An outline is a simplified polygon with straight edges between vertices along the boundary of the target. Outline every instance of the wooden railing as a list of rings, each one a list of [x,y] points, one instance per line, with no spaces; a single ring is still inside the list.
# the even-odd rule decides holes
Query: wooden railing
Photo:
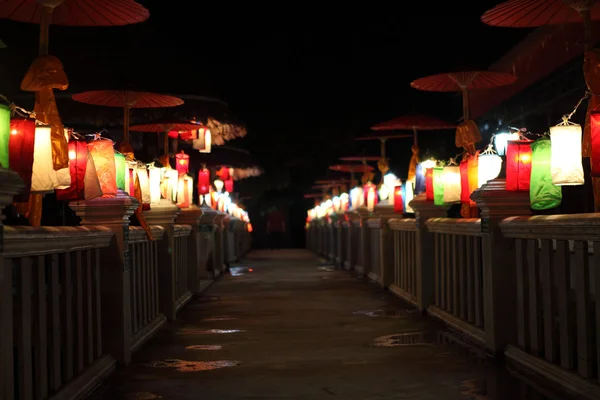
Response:
[[[381,219],[369,219],[367,223],[368,229],[368,238],[369,270],[368,275],[371,280],[378,281],[381,273],[381,250],[380,246],[381,236],[380,232],[381,230]]]
[[[0,365],[7,367],[12,362],[12,373],[1,368],[5,398],[24,400],[35,399],[43,400],[60,392],[68,398],[87,390],[113,370],[116,361],[104,353],[102,338],[100,267],[100,249],[108,246],[113,234],[108,228],[98,227],[5,227],[3,262],[0,266],[2,325]],[[5,317],[12,314],[12,318]]]
[[[388,222],[390,228],[393,233],[394,259],[394,278],[390,290],[413,304],[417,303],[417,283],[418,279],[417,272],[417,249],[416,238],[417,228],[415,219],[406,218],[404,219],[393,219]]]
[[[427,227],[434,235],[435,263],[435,306],[431,307],[428,311],[458,328],[463,330],[484,342],[483,278],[481,234],[481,223],[479,219],[465,219],[435,218],[427,221]]]
[[[188,225],[175,225],[174,228],[173,251],[174,262],[174,296],[176,308],[178,311],[191,297],[191,292],[189,291],[187,277],[188,265],[188,261],[187,257],[188,253],[187,248],[189,241],[192,227]]]
[[[352,224],[350,237],[351,236],[350,244],[351,244],[349,251],[350,251],[350,257],[352,265],[351,265],[350,269],[354,270],[360,262],[361,253],[360,232],[361,227],[360,226],[360,221],[351,221],[350,223]]]
[[[345,268],[347,260],[348,236],[348,232],[349,226],[348,221],[344,221],[346,220],[340,222],[338,241],[337,265],[341,268]]]
[[[157,243],[161,240],[165,230],[158,226],[152,226],[153,241],[148,240],[146,233],[141,227],[134,226],[129,228],[129,251],[131,267],[131,286],[130,290],[131,304],[131,322],[132,338],[131,343],[132,351],[136,351],[166,320],[165,316],[159,311],[159,299],[158,260]]]

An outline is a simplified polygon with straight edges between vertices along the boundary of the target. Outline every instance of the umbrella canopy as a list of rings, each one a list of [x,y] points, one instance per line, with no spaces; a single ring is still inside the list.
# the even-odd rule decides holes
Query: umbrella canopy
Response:
[[[443,73],[429,76],[415,80],[411,83],[411,87],[422,91],[445,92],[455,92],[494,88],[514,83],[517,78],[509,73],[490,71],[468,71],[462,72]]]
[[[422,115],[404,115],[376,125],[370,128],[373,130],[378,131],[407,130],[411,130],[415,131],[420,130],[431,130],[452,129],[456,128],[456,124],[444,121],[435,117]]]
[[[186,122],[166,121],[164,122],[155,122],[151,123],[134,125],[130,127],[130,131],[143,132],[167,132],[172,131],[185,132],[189,131],[196,130],[202,125],[198,123]]]
[[[350,183],[350,180],[344,179],[325,179],[321,180],[316,180],[315,183],[318,184],[325,184],[334,185],[339,184]]]
[[[337,165],[333,165],[329,167],[329,169],[340,172],[352,173],[357,172],[370,172],[374,170],[374,167],[368,165],[358,164],[341,164]]]
[[[377,156],[350,156],[348,157],[341,157],[340,160],[345,161],[359,161],[366,165],[367,162],[372,161],[377,161],[381,158]]]
[[[321,193],[309,193],[304,195],[304,198],[318,198],[322,197],[323,194]]]
[[[97,90],[78,93],[72,96],[73,100],[87,104],[111,107],[134,108],[157,108],[172,107],[184,104],[183,100],[177,97],[167,95],[145,92],[141,92],[122,90]]]
[[[368,135],[355,138],[355,140],[379,140],[384,141],[390,139],[401,138],[405,138],[412,137],[412,135],[410,134],[374,134],[376,135],[370,134],[372,135]]]
[[[582,17],[581,12],[587,9],[590,13],[591,20],[600,20],[600,6],[596,0],[511,0],[500,4],[485,12],[481,18],[483,23],[493,26],[523,28],[569,23],[578,23],[582,22]]]

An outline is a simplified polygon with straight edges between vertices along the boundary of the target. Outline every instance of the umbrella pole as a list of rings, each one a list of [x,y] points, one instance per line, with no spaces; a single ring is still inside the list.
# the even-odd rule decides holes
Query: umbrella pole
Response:
[[[165,132],[164,143],[164,156],[167,157],[168,157],[168,153],[169,139],[168,132],[169,131]]]
[[[129,143],[129,135],[130,115],[130,108],[126,106],[125,108],[124,106],[124,113],[123,134],[123,142],[125,143]]]
[[[48,55],[49,31],[49,26],[52,18],[53,8],[51,7],[43,6],[41,11],[40,20],[40,25],[39,48],[39,56],[43,56]]]
[[[416,147],[418,145],[417,136],[417,129],[415,128],[413,128],[413,143]]]
[[[470,119],[469,118],[469,96],[468,91],[466,87],[461,87],[463,104],[463,122],[465,122]]]

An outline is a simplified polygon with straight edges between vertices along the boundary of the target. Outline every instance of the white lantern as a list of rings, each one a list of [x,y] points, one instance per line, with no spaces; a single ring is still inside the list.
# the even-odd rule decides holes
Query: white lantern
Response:
[[[336,196],[332,199],[332,201],[334,210],[337,212],[338,211],[340,211],[341,207],[341,201],[340,197]]]
[[[414,213],[414,210],[410,207],[409,203],[411,202],[414,197],[413,183],[409,182],[406,182],[404,186],[405,191],[404,192],[404,212],[407,213]]]
[[[389,190],[388,186],[384,183],[380,186],[378,193],[379,193],[379,197],[381,201],[385,201],[389,199]]]
[[[356,210],[359,207],[363,205],[364,201],[363,189],[360,187],[354,187],[350,192],[350,197],[352,209]]]
[[[485,184],[490,180],[497,178],[501,171],[502,163],[502,158],[495,154],[481,154],[478,158],[478,188]]]
[[[582,130],[580,125],[570,123],[554,126],[550,128],[551,147],[551,165],[552,183],[559,186],[576,185],[584,185],[584,174],[583,170],[581,152]]]
[[[218,193],[221,193],[224,185],[224,182],[222,180],[218,179],[217,178],[214,182],[215,188],[216,188]]]
[[[211,147],[212,141],[211,132],[209,128],[203,126],[197,131],[198,135],[198,138],[193,140],[193,148],[198,150],[201,153],[211,153]]]
[[[427,169],[432,168],[434,168],[437,164],[435,160],[430,159],[422,162],[421,161],[421,166],[424,171]]]
[[[515,140],[519,140],[521,136],[517,133],[513,133],[504,132],[498,133],[494,135],[494,144],[496,151],[500,156],[505,156],[506,152],[508,141]]]
[[[151,198],[149,181],[148,170],[144,167],[138,165],[137,172],[137,177],[139,181],[142,197],[142,204],[151,204]]]
[[[129,196],[135,196],[135,194],[133,190],[132,190],[134,182],[131,181],[131,178],[137,176],[137,162],[131,161],[126,161],[125,188],[125,192],[127,192]]]
[[[157,168],[151,165],[148,169],[149,173],[149,187],[151,204],[155,204],[160,202],[161,198],[161,180],[163,173],[162,168]]]
[[[343,193],[340,195],[341,205],[341,211],[347,211],[348,209],[349,201],[349,197],[348,193]]]
[[[31,191],[41,193],[48,193],[54,191],[54,189],[67,189],[70,185],[70,168],[65,168],[55,171],[53,167],[51,137],[51,128],[47,126],[38,126],[35,128],[34,151],[34,157],[32,171]]]
[[[366,204],[368,211],[372,212],[377,202],[377,193],[374,189],[370,189],[367,193],[367,204]]]
[[[443,191],[444,196],[443,199],[445,203],[452,203],[460,201],[461,191],[460,166],[444,166],[442,173]]]

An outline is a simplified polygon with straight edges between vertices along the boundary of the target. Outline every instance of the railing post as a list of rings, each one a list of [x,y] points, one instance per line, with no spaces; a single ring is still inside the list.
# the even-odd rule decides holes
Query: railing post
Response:
[[[340,212],[337,212],[335,222],[337,231],[336,240],[337,241],[336,248],[335,265],[340,268],[343,268],[344,259],[345,241],[343,236],[344,232],[343,224],[346,222],[344,213]]]
[[[358,220],[360,224],[359,229],[359,251],[358,262],[355,268],[357,272],[360,276],[368,276],[370,269],[370,251],[369,253],[370,243],[369,228],[367,222],[370,214],[366,207],[361,207],[356,210],[358,216]]]
[[[434,304],[435,296],[435,263],[434,254],[435,252],[433,234],[428,231],[426,224],[427,220],[431,218],[447,217],[447,206],[437,206],[431,201],[426,200],[425,194],[421,194],[416,196],[410,203],[411,208],[414,209],[417,229],[416,234],[416,245],[417,255],[416,260],[417,282],[416,295],[418,308],[420,312],[426,311],[430,304]]]
[[[198,233],[200,244],[200,259],[199,264],[201,269],[198,277],[202,280],[208,280],[216,278],[217,274],[214,268],[214,260],[209,266],[209,261],[216,256],[215,239],[215,217],[217,216],[218,212],[205,204],[201,206],[202,214],[198,223]],[[202,291],[205,285],[201,284]]]
[[[181,209],[167,199],[161,199],[159,203],[151,205],[151,209],[143,213],[148,224],[161,226],[164,230],[164,236],[158,244],[158,267],[159,289],[159,310],[166,316],[168,320],[174,320],[176,315],[175,272],[175,263],[173,251],[174,237],[174,222]]]
[[[119,362],[126,365],[131,362],[131,340],[132,336],[131,319],[131,268],[128,248],[129,236],[129,218],[138,206],[138,201],[124,193],[120,190],[115,198],[98,198],[87,201],[76,201],[69,204],[70,208],[81,218],[80,225],[100,225],[110,228],[114,233],[109,248],[101,253],[101,276],[102,332],[103,340],[113,357]]]
[[[531,214],[529,192],[507,192],[505,179],[495,179],[484,185],[473,193],[471,197],[482,211],[481,217],[484,311],[484,326],[487,348],[497,355],[501,354],[507,344],[517,342],[517,322],[516,295],[506,295],[514,292],[517,284],[516,277],[514,240],[505,238],[502,234],[499,224],[503,219],[512,216],[525,216]]]
[[[222,275],[226,269],[224,262],[224,247],[225,243],[224,236],[223,221],[227,215],[221,212],[217,212],[214,219],[214,247],[213,266],[215,278]]]
[[[346,261],[344,267],[348,270],[352,270],[357,265],[358,261],[354,255],[354,250],[359,245],[359,241],[353,240],[355,236],[354,233],[356,231],[360,232],[360,228],[356,226],[356,221],[359,221],[360,219],[359,215],[353,211],[346,211],[346,217],[348,221],[348,244],[346,249],[347,253]]]
[[[394,212],[394,205],[379,205],[375,207],[375,211],[380,221],[380,226],[379,231],[380,237],[379,260],[380,264],[379,269],[379,283],[384,289],[394,282],[394,252],[393,233],[390,228],[388,223],[391,218],[398,218],[399,215]]]
[[[2,332],[0,335],[0,399],[14,399],[14,393],[13,334],[13,315],[12,298],[13,294],[12,281],[12,264],[3,262],[4,244],[4,234],[2,222],[4,218],[2,211],[7,205],[12,203],[14,195],[18,194],[24,186],[23,182],[17,174],[7,169],[0,169],[0,323],[2,327]]]
[[[203,213],[203,209],[193,205],[188,208],[182,209],[176,220],[176,224],[183,224],[192,226],[192,230],[190,238],[190,244],[188,247],[188,289],[194,295],[199,295],[205,287],[206,282],[209,278],[206,266],[206,257],[209,249],[206,247],[204,234],[201,223]],[[211,233],[212,231],[212,219],[211,221]]]

